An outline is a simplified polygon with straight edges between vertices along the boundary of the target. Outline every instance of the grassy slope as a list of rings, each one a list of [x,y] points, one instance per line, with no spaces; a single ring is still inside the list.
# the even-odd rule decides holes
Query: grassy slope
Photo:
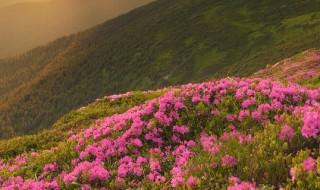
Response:
[[[289,171],[288,167],[302,162],[308,155],[308,146],[312,147],[316,145],[301,138],[300,134],[296,136],[293,142],[288,142],[279,140],[278,135],[282,122],[288,123],[298,130],[301,125],[301,121],[291,114],[285,113],[283,114],[285,121],[280,122],[276,122],[272,119],[275,113],[271,112],[268,116],[270,123],[264,124],[249,119],[239,123],[238,127],[244,134],[253,133],[255,141],[252,143],[241,143],[235,138],[231,138],[221,141],[222,148],[220,153],[216,155],[209,154],[200,147],[196,146],[193,150],[196,156],[191,159],[186,167],[186,176],[192,175],[193,176],[201,177],[202,181],[196,189],[226,189],[228,182],[227,178],[235,173],[237,177],[254,181],[261,185],[262,189],[270,190],[280,186],[289,189],[295,189],[290,180]],[[0,159],[10,159],[18,154],[25,153],[28,159],[27,165],[13,172],[6,170],[0,171],[0,176],[5,178],[9,176],[23,176],[24,178],[35,179],[39,176],[42,171],[45,164],[57,162],[60,168],[66,170],[70,170],[70,163],[77,155],[74,150],[74,144],[65,141],[66,134],[62,135],[57,139],[48,138],[43,140],[41,134],[33,136],[27,136],[7,141],[0,142]],[[77,126],[72,130],[76,131],[84,126],[87,127],[97,118],[114,113],[122,112],[128,108],[143,102],[148,99],[158,97],[161,93],[156,92],[149,94],[136,93],[132,96],[112,103],[104,100],[94,103],[85,108],[80,109],[80,113],[72,112],[57,123],[56,126],[66,125],[60,129],[70,129],[71,126]],[[227,114],[239,111],[240,103],[231,95],[228,96],[216,106],[219,108],[221,115],[214,117],[209,117],[208,110],[210,110],[207,105],[200,103],[196,106],[188,108],[182,117],[184,122],[187,122],[189,126],[197,131],[202,128],[208,132],[221,135],[220,133],[228,128],[229,124],[224,118]],[[236,155],[240,161],[238,166],[234,168],[226,168],[212,165],[218,162],[224,154]],[[151,184],[144,180],[141,184],[143,188],[154,189],[170,188],[168,184]],[[318,183],[312,177],[305,183],[301,183],[298,189],[314,189],[308,182]],[[30,137],[34,137],[33,143],[37,142],[37,147],[33,149],[27,146]],[[258,105],[269,101],[261,95],[257,95],[257,97],[261,96],[258,100]],[[116,108],[114,112],[107,109],[117,105],[120,107],[124,106],[122,111]],[[74,183],[68,187],[62,189],[78,189],[78,184]],[[33,159],[30,154],[31,150],[40,154]],[[108,162],[106,167],[111,167],[114,163]],[[185,137],[194,137],[193,133]],[[290,150],[298,154],[289,154]],[[61,131],[56,133],[55,135],[61,135]],[[55,147],[49,151],[42,151],[48,149]],[[177,189],[187,189],[182,186]],[[105,183],[109,185],[115,185],[112,183]],[[208,113],[202,115],[198,113]],[[4,149],[4,144],[8,145]],[[134,102],[137,97],[138,101]]]
[[[33,151],[37,152],[42,150],[49,149],[60,143],[64,143],[68,135],[68,131],[72,130],[72,131],[76,132],[82,129],[90,127],[96,121],[101,118],[115,114],[122,113],[133,107],[141,104],[148,100],[156,98],[164,94],[167,89],[163,89],[159,91],[140,92],[142,91],[131,92],[131,95],[122,97],[113,101],[107,98],[98,99],[84,107],[72,111],[66,114],[59,119],[48,129],[46,129],[33,135],[25,135],[0,141],[0,159],[8,159],[24,153],[29,153]],[[273,67],[268,66],[268,67],[252,75],[255,79],[256,77],[263,78],[271,78],[282,81],[285,83],[289,82],[285,78],[285,73],[278,72],[285,68],[284,61],[281,61]],[[319,53],[319,51],[313,50],[308,50],[310,51],[303,52],[296,55],[291,58],[285,60],[290,60],[290,65],[298,65],[305,75],[310,71],[306,68],[313,68],[319,66],[318,62],[308,62],[308,64],[300,64],[301,60],[309,60],[310,55],[315,55],[312,53]],[[320,85],[320,77],[319,72],[313,76],[302,82],[298,77],[296,81],[290,81],[293,82],[297,82],[307,87],[314,88],[318,88]],[[290,74],[295,76],[296,72]]]
[[[301,82],[303,86],[304,85],[305,85],[311,88],[319,88],[320,86],[320,76],[316,76],[318,77],[315,77],[310,80]]]
[[[125,97],[112,101],[104,99],[99,100],[87,106],[71,112],[67,114],[55,123],[53,127],[35,135],[22,136],[8,140],[4,140],[0,141],[0,159],[10,159],[22,153],[27,154],[34,152],[41,153],[37,158],[28,162],[28,166],[23,168],[19,172],[9,173],[2,171],[1,176],[21,175],[30,178],[34,178],[41,171],[44,164],[52,162],[67,163],[74,157],[73,152],[72,145],[66,141],[68,131],[71,130],[75,132],[92,125],[97,119],[118,113],[122,113],[131,108],[148,100],[158,97],[163,94],[162,90],[148,93],[134,92],[129,97]],[[288,149],[288,143],[279,142],[278,138],[279,126],[275,124],[268,124],[267,127],[261,127],[254,133],[256,141],[252,144],[240,146],[238,142],[233,139],[223,142],[223,152],[235,154],[242,160],[241,167],[245,166],[241,175],[249,179],[253,179],[260,184],[270,184],[264,188],[269,189],[288,183],[289,189],[291,184],[285,180],[289,177],[287,169],[281,166],[291,164],[305,158],[308,153],[307,151],[300,151],[297,155],[293,154],[287,155],[286,151],[295,149],[291,143]],[[188,175],[203,176],[207,179],[199,185],[199,189],[208,188],[215,189],[224,189],[226,186],[218,186],[227,182],[225,176],[231,175],[229,170],[225,170],[212,168],[211,164],[217,160],[222,155],[212,156],[198,147],[194,150],[197,156],[190,160],[186,170]],[[218,122],[225,121],[214,118],[212,121],[193,115],[192,108],[187,117],[194,116],[193,120],[189,121],[191,126],[197,127],[202,126],[215,128],[226,124]],[[238,109],[239,104],[234,102],[233,98],[226,98],[218,107],[224,117],[231,110]],[[298,64],[302,60],[307,59],[309,54],[302,53],[290,59]],[[297,121],[293,116],[285,115],[286,120],[293,126],[301,126],[300,121]],[[309,66],[317,66],[317,61],[311,64],[305,65],[301,65],[301,69],[307,71],[304,67]],[[301,139],[293,141],[293,144],[297,143],[297,147],[302,146],[306,146],[308,142],[303,145],[299,144]],[[314,85],[313,79],[305,81],[304,85]],[[207,107],[199,105],[194,109],[205,111]],[[242,125],[250,127],[253,123],[243,121]],[[43,151],[53,147],[57,148],[53,151]],[[68,168],[68,163],[61,167]],[[277,75],[275,78],[282,78]],[[263,98],[258,101],[265,101]],[[198,168],[208,168],[202,170]],[[275,168],[278,168],[275,174]]]
[[[320,61],[320,51],[317,49],[311,49],[304,51],[293,56],[282,60],[272,65],[268,64],[265,68],[260,70],[252,75],[252,76],[257,77],[271,77],[276,79],[285,80],[293,82],[297,82],[302,79],[307,79],[319,73],[320,69],[319,63]]]
[[[183,83],[191,81],[199,81],[214,77],[230,75],[248,75],[262,68],[269,63],[273,63],[309,48],[319,47],[320,13],[320,0],[292,1],[279,0],[261,1],[248,1],[244,0],[234,1],[188,0],[160,0],[106,23],[86,32],[73,36],[72,42],[65,51],[47,64],[45,68],[21,87],[12,91],[8,99],[0,101],[0,126],[4,129],[10,129],[15,133],[21,134],[47,127],[62,115],[70,110],[85,104],[103,95],[138,89],[156,88],[167,85]],[[30,55],[31,60],[39,55]]]
[[[314,88],[318,88],[320,85],[320,51],[315,49],[311,49],[298,54],[290,58],[285,59],[271,66],[269,65],[265,68],[253,74],[253,77],[271,78],[285,82],[294,82],[307,87]]]
[[[72,131],[76,132],[91,125],[98,119],[104,117],[119,113],[122,113],[129,109],[146,101],[160,96],[163,92],[159,91],[160,92],[152,92],[146,93],[138,92],[134,92],[128,97],[123,97],[112,101],[108,99],[102,99],[90,104],[87,106],[77,110],[72,111],[67,114],[61,118],[49,129],[45,130],[33,135],[28,135],[12,138],[8,140],[0,140],[0,159],[6,159],[11,158],[23,153],[27,153],[33,151],[39,151],[47,149],[56,146],[60,143],[64,143],[68,135],[68,131],[72,130]]]

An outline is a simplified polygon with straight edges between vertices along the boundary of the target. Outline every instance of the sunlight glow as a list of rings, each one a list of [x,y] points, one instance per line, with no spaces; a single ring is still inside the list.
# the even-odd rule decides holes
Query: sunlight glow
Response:
[[[10,6],[18,3],[31,2],[47,2],[52,0],[0,0],[0,8],[3,7]]]

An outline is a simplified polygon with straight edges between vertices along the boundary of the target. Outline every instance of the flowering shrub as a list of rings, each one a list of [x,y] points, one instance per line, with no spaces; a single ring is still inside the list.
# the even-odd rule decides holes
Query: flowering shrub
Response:
[[[224,79],[205,83],[184,85],[167,91],[164,95],[134,107],[123,113],[105,117],[99,120],[93,125],[78,132],[70,132],[67,140],[55,147],[35,153],[27,153],[20,155],[13,159],[4,160],[0,162],[0,184],[3,189],[73,189],[91,189],[98,188],[123,189],[144,187],[148,189],[174,188],[209,189],[250,189],[269,188],[294,187],[299,186],[296,181],[303,181],[307,184],[309,178],[303,178],[303,173],[317,177],[318,173],[317,164],[317,152],[319,132],[319,109],[320,91],[316,89],[312,90],[293,84],[284,85],[270,80],[254,79]],[[308,151],[313,154],[302,160],[295,161],[295,157],[300,151]],[[114,102],[121,96],[112,96]]]
[[[316,138],[317,137],[319,132],[320,132],[320,113],[316,112],[306,112],[304,115],[304,124],[302,128],[302,132],[303,136],[308,137],[312,137]]]
[[[320,159],[318,155],[317,154],[317,159],[312,156],[309,155],[311,154],[315,154],[309,150],[303,150],[298,152],[298,153],[293,160],[294,163],[290,170],[290,174],[291,178],[290,183],[286,186],[291,189],[293,188],[302,189],[319,189],[320,187],[320,181],[319,183],[320,175]]]
[[[226,189],[229,190],[255,190],[257,189],[255,184],[254,183],[246,182],[242,182],[236,177],[232,176],[229,178],[229,182],[230,181],[232,185],[231,185]]]
[[[283,140],[288,140],[290,141],[294,136],[294,129],[293,129],[289,126],[288,125],[284,125],[281,129],[281,130],[279,134],[279,138]]]
[[[235,157],[228,155],[226,155],[222,157],[221,161],[221,165],[224,167],[230,167],[235,166],[238,162],[238,161]]]

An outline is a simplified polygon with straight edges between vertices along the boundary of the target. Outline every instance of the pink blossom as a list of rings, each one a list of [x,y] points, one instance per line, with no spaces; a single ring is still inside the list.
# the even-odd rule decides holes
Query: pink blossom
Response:
[[[279,138],[282,140],[289,140],[289,141],[293,138],[295,134],[294,133],[294,129],[287,125],[284,125],[281,129],[280,133],[279,134]]]
[[[313,138],[317,137],[317,136],[320,131],[320,114],[316,112],[306,112],[304,115],[304,124],[301,131],[303,136],[308,137],[313,137]]]
[[[221,162],[222,166],[225,167],[230,167],[235,166],[238,162],[237,158],[233,157],[235,156],[226,155],[222,157]]]
[[[235,120],[236,118],[237,117],[233,114],[227,114],[226,119],[230,122]]]
[[[241,182],[239,178],[234,176],[230,176],[229,178],[229,182],[233,184],[236,184]]]
[[[185,126],[174,126],[173,129],[174,132],[181,134],[185,134],[189,132],[189,128]]]
[[[295,168],[290,168],[290,172],[291,180],[294,181],[295,181],[296,177],[296,172]]]
[[[316,160],[311,157],[308,157],[307,159],[303,161],[303,169],[306,171],[315,172],[316,170]]]
[[[103,167],[102,163],[98,161],[90,162],[85,161],[85,162],[80,163],[75,167],[73,171],[69,173],[64,176],[64,182],[68,184],[76,180],[77,180],[77,178],[84,174],[88,174],[88,177],[89,181],[93,181],[98,180],[102,181],[108,179],[110,175],[108,171]]]
[[[242,107],[246,109],[250,107],[248,106],[250,106],[256,103],[256,99],[253,97],[248,99],[244,101],[243,101],[241,105],[242,105]]]
[[[81,190],[91,190],[91,188],[89,184],[85,184],[81,185]]]
[[[187,181],[187,185],[192,188],[193,188],[197,187],[199,183],[199,179],[196,177],[190,176]]]
[[[238,118],[241,122],[242,121],[249,116],[250,116],[250,112],[247,110],[240,110]]]
[[[212,154],[217,154],[220,150],[220,146],[217,141],[217,137],[214,135],[208,136],[206,133],[202,132],[200,136],[200,142],[203,148],[208,152]]]
[[[56,171],[58,167],[57,163],[52,163],[50,164],[46,164],[43,169],[44,173],[47,173]]]
[[[217,109],[215,109],[211,111],[211,114],[214,116],[218,116],[220,113],[221,112]]]
[[[228,186],[227,190],[256,190],[256,185],[254,183],[246,182],[242,182],[237,184],[236,184],[229,186]]]

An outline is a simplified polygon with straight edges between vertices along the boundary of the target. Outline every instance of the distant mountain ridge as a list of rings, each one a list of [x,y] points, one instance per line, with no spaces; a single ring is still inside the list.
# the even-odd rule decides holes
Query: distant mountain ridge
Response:
[[[240,76],[247,76],[263,68],[269,63],[273,63],[307,49],[320,47],[320,5],[320,1],[316,0],[301,1],[297,0],[288,2],[283,0],[261,1],[244,1],[178,0],[159,0],[86,31],[60,40],[27,53],[23,56],[1,60],[0,67],[9,63],[22,66],[21,75],[17,76],[18,83],[8,85],[8,81],[14,81],[0,73],[0,86],[6,86],[6,97],[0,99],[0,127],[3,132],[1,136],[29,133],[48,127],[62,115],[101,96],[140,89],[151,89],[188,82],[201,81],[216,77],[231,75]],[[37,66],[31,71],[22,68],[33,63]]]

